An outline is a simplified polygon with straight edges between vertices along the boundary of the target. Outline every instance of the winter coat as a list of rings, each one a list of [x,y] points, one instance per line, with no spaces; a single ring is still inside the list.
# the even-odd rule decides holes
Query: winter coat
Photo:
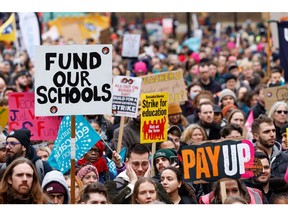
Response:
[[[281,148],[281,144],[277,142],[276,141],[272,149],[272,154],[270,158],[271,174],[275,176],[275,177],[279,177],[283,178],[285,174],[288,164],[288,154],[282,151]]]

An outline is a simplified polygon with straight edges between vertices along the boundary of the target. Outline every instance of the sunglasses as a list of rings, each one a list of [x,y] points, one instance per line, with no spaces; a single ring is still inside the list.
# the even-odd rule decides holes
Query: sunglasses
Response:
[[[286,113],[287,115],[288,111],[284,110],[276,110],[277,113],[280,114],[283,112],[285,115]]]

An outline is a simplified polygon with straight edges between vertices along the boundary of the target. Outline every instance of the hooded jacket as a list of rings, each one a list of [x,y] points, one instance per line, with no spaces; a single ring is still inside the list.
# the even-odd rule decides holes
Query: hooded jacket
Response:
[[[271,174],[277,177],[279,177],[283,178],[285,174],[287,166],[288,166],[288,154],[282,151],[282,148],[280,143],[276,142],[275,143],[272,149],[272,154],[270,158]]]
[[[62,173],[60,171],[56,170],[52,170],[52,171],[46,174],[43,180],[42,185],[42,189],[44,193],[44,190],[45,186],[52,182],[57,182],[61,184],[65,189],[66,193],[64,197],[64,203],[62,204],[69,204],[70,202],[70,194],[69,189],[66,182],[64,177]]]

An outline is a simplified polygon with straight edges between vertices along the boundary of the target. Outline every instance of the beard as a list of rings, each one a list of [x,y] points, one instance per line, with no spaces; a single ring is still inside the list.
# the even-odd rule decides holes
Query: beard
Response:
[[[24,91],[27,87],[29,85],[25,85],[20,83],[19,84],[20,89]]]
[[[275,140],[274,138],[273,144],[271,141],[265,140],[260,137],[259,138],[259,143],[265,147],[268,148],[272,148],[274,146]]]
[[[17,158],[23,156],[23,152],[22,149],[21,150],[20,148],[18,152],[11,155],[7,155],[6,153],[6,162],[7,166],[13,161]]]

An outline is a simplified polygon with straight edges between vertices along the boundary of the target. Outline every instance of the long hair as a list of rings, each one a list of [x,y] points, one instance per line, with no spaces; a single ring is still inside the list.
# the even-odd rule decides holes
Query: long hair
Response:
[[[250,203],[251,201],[251,199],[248,191],[247,188],[241,180],[237,179],[229,179],[229,181],[236,181],[239,191],[241,197],[245,199],[247,203]],[[221,197],[220,198],[221,191],[220,184],[220,180],[216,182],[214,193],[214,199],[212,199],[211,203],[216,204],[222,204]]]
[[[139,192],[140,185],[143,183],[148,182],[152,184],[152,186],[153,184],[156,192],[157,201],[158,199],[159,201],[159,196],[157,186],[155,182],[154,182],[152,178],[145,177],[141,177],[136,181],[133,192],[132,197],[131,203],[134,204],[138,204],[138,202],[136,200],[138,196]]]
[[[192,144],[193,143],[188,143],[189,140],[191,140],[193,131],[196,129],[199,129],[201,132],[203,136],[203,140],[201,141],[203,141],[207,140],[207,136],[205,131],[204,130],[200,125],[196,124],[192,124],[188,126],[183,132],[180,139],[181,141],[188,144]],[[195,142],[194,144],[196,144]]]
[[[8,182],[8,179],[11,178],[15,167],[20,164],[28,164],[33,170],[33,180],[31,189],[28,195],[28,196],[32,198],[32,204],[44,204],[48,201],[44,198],[37,174],[37,172],[33,164],[29,159],[22,157],[19,158],[15,159],[6,169],[4,173],[0,183],[0,203],[5,204],[9,204],[10,200],[13,200],[13,197],[9,197],[9,194],[13,196],[13,192],[12,191],[11,186]]]
[[[274,103],[273,104],[270,109],[268,115],[268,117],[272,118],[274,121],[274,114],[278,108],[279,106],[283,106],[286,108],[284,109],[288,111],[288,106],[286,102],[284,101],[278,101]],[[286,121],[288,121],[288,115],[286,115]]]

